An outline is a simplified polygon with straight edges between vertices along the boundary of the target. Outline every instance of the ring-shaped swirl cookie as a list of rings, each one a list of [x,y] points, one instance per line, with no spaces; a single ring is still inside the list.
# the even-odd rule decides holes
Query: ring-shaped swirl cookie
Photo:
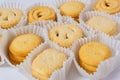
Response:
[[[55,22],[56,18],[56,13],[55,12],[52,8],[45,6],[40,6],[36,7],[32,9],[28,12],[28,22],[30,23],[40,20],[54,20]]]
[[[120,12],[120,0],[99,0],[95,3],[94,8],[94,10],[101,11],[111,14],[114,14]]]

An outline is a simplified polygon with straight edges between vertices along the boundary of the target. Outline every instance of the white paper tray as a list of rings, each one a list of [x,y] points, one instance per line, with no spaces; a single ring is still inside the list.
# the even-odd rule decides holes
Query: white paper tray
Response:
[[[19,71],[15,69],[11,67],[10,67],[6,64],[2,66],[0,66],[0,80],[28,80],[25,76],[18,72]],[[69,73],[71,73],[67,75],[67,80],[89,80],[91,79],[84,78],[78,74],[78,73],[74,66],[70,66],[72,67]],[[120,67],[119,67],[108,76],[104,79],[101,80],[120,80]],[[25,5],[28,5],[42,0],[20,0],[26,3],[28,2],[30,3]],[[13,1],[20,1],[18,0],[0,0],[0,3],[4,1],[10,1],[8,2]]]

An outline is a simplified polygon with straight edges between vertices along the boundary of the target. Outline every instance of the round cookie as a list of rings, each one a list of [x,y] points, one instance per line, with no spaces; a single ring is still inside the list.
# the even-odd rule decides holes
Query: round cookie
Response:
[[[7,29],[12,27],[19,23],[19,22],[21,19],[23,15],[22,11],[18,9],[8,9],[4,8],[6,9],[0,9],[0,24],[1,28]]]
[[[28,22],[30,23],[40,20],[54,20],[55,22],[56,18],[56,13],[55,12],[52,8],[45,6],[38,6],[36,7],[31,9],[28,13]]]
[[[49,48],[47,49],[42,52],[33,60],[32,65],[32,75],[38,79],[43,80],[48,80],[48,79],[54,71],[60,69],[63,65],[64,61],[67,60],[67,55],[60,51],[52,48]]]
[[[85,44],[80,48],[79,52],[79,56],[80,60],[81,61],[88,65],[95,66],[99,66],[97,65],[101,63],[100,62],[105,60],[111,57],[112,54],[110,49],[108,49],[110,48],[105,45],[101,43],[97,42],[89,42]]]
[[[9,57],[12,61],[13,62],[18,62],[15,64],[18,64],[24,60],[24,59],[28,54],[29,52],[30,54],[30,50],[31,51],[36,47],[42,43],[42,39],[37,35],[33,34],[24,34],[20,35],[13,39],[9,46]]]
[[[97,67],[95,66],[88,65],[83,62],[80,61],[79,64],[80,62],[81,67],[85,69],[87,72],[92,73],[96,71]]]
[[[117,34],[118,32],[118,26],[116,22],[107,17],[99,16],[94,16],[92,17],[86,21],[86,24],[96,30],[99,30],[111,36],[113,36]]]
[[[64,24],[66,25],[62,25],[54,27],[49,30],[49,36],[50,40],[51,40],[56,43],[63,47],[70,47],[74,41],[78,39],[83,37],[83,34],[81,29],[77,26],[70,24]]]
[[[27,56],[18,56],[14,55],[9,52],[9,59],[14,60],[12,61],[22,62],[25,58]]]
[[[61,5],[59,9],[60,9],[60,11],[61,15],[66,16],[71,16],[73,19],[74,17],[76,21],[79,17],[79,15],[85,6],[82,2],[70,1],[72,2],[66,2]]]
[[[97,0],[97,1],[94,6],[94,10],[105,12],[110,14],[114,14],[120,12],[120,0]]]

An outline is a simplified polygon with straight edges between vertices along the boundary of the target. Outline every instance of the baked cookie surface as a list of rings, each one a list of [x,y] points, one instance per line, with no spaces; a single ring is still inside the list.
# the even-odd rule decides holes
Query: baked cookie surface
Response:
[[[16,65],[19,61],[19,63],[23,61],[28,54],[29,52],[30,54],[30,50],[31,51],[36,47],[42,43],[42,37],[41,39],[38,35],[32,34],[24,34],[20,35],[14,38],[10,44],[9,47],[9,58],[10,58],[12,62],[17,62]]]
[[[61,15],[66,16],[70,16],[76,20],[76,22],[79,17],[79,15],[85,6],[82,2],[70,1],[72,2],[66,2],[61,5],[59,9],[60,9],[60,11]]]
[[[83,37],[83,33],[81,29],[77,26],[70,24],[64,24],[66,25],[62,25],[54,27],[49,30],[49,36],[50,40],[58,44],[63,47],[70,47],[74,41],[78,39]]]
[[[92,17],[86,21],[86,24],[96,30],[99,30],[111,36],[113,36],[117,34],[118,32],[118,24],[114,21],[111,19],[107,17],[99,16],[94,16]]]
[[[99,0],[95,3],[94,8],[94,10],[105,12],[110,14],[114,14],[120,12],[120,0]]]
[[[81,61],[89,65],[96,66],[102,61],[103,61],[108,58],[111,57],[112,53],[111,55],[111,51],[110,48],[103,44],[98,42],[90,42],[85,44],[80,48],[79,52],[79,56]]]
[[[8,9],[4,8],[6,9],[0,9],[0,24],[1,28],[7,29],[12,27],[18,24],[20,21],[23,15],[22,11],[18,9]]]
[[[55,22],[56,18],[56,13],[52,8],[45,6],[38,6],[34,8],[33,7],[30,11],[29,9],[28,16],[28,22],[30,23],[41,20],[54,20]]]
[[[44,80],[48,80],[48,79],[52,73],[56,70],[60,69],[63,65],[63,62],[67,59],[67,55],[60,51],[52,48],[49,48],[47,49],[42,52],[33,60],[32,65],[32,75],[37,78],[41,80],[41,79]]]
[[[79,49],[79,62],[80,66],[84,69],[89,73],[91,73],[95,72],[99,64],[103,61],[111,57],[112,56],[112,52],[111,52],[110,48],[103,44],[99,42],[89,42],[85,44]]]

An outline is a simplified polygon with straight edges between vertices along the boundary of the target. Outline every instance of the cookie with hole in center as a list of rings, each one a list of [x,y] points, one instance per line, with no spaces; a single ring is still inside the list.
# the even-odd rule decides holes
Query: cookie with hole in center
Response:
[[[83,37],[83,33],[81,29],[77,26],[70,24],[64,24],[66,25],[61,25],[53,27],[49,30],[49,36],[50,40],[54,42],[63,47],[70,47],[76,39],[77,41],[78,39]]]
[[[4,8],[6,9],[0,9],[0,27],[6,29],[10,28],[18,24],[20,21],[23,15],[22,11],[18,9],[10,9]]]
[[[97,0],[97,1],[94,6],[94,10],[105,12],[110,14],[114,14],[120,12],[120,0]]]
[[[30,23],[41,20],[54,20],[55,22],[56,18],[56,12],[51,8],[47,6],[39,6],[35,7],[30,10],[29,9],[28,16],[28,22]]]

